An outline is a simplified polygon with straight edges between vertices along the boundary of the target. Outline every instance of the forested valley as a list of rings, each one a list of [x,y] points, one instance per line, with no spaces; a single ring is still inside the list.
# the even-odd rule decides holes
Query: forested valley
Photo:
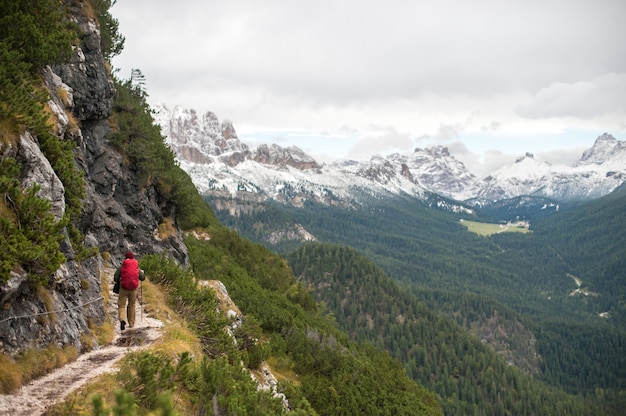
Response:
[[[623,186],[607,197],[584,204],[533,223],[529,234],[505,233],[484,237],[469,233],[459,222],[460,216],[434,210],[418,202],[405,199],[375,203],[365,210],[346,210],[310,204],[301,209],[269,202],[235,219],[217,210],[220,220],[243,235],[285,254],[297,277],[308,283],[316,296],[352,339],[374,343],[401,360],[410,376],[437,392],[446,414],[527,414],[531,408],[540,414],[618,414],[626,400],[626,335],[624,321],[626,237],[626,190]],[[263,236],[299,223],[320,241],[306,244],[289,239],[271,246]],[[561,408],[540,407],[550,403]]]

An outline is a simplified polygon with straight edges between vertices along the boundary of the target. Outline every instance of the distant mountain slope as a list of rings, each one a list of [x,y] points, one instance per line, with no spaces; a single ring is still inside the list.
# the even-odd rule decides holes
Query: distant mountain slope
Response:
[[[416,293],[411,292],[387,276],[369,260],[350,248],[317,243],[305,245],[288,257],[297,277],[310,285],[317,298],[323,302],[336,318],[339,324],[353,339],[372,343],[385,348],[395,357],[401,360],[410,375],[438,393],[445,413],[450,414],[573,414],[582,410],[580,398],[569,396],[547,386],[512,366],[478,339],[469,335],[450,320],[435,314],[420,301]],[[497,311],[491,310],[495,317],[496,332],[508,331],[509,341],[513,336],[520,335],[532,338],[519,322],[509,317],[499,317]],[[526,338],[526,344],[532,344],[534,340]]]
[[[303,228],[317,241],[348,245],[365,254],[393,278],[425,287],[468,292],[486,295],[503,303],[516,310],[537,315],[547,312],[557,316],[577,316],[581,319],[591,312],[577,309],[578,303],[566,296],[577,287],[574,281],[566,275],[570,271],[554,250],[539,244],[527,244],[528,238],[524,236],[503,235],[496,241],[469,232],[459,223],[459,215],[431,209],[423,200],[407,197],[395,197],[380,201],[370,200],[368,209],[350,210],[313,203],[308,203],[298,208],[269,201],[259,208],[240,213],[239,217],[233,217],[226,211],[217,209],[216,214],[223,223],[251,239],[278,250],[279,246],[263,239],[274,230]],[[280,247],[287,251],[292,250],[301,241],[293,241]],[[516,247],[521,244],[528,250],[518,255]]]
[[[626,319],[626,311],[623,306],[626,296],[626,185],[622,185],[610,194],[602,198],[581,205],[576,209],[570,210],[550,219],[536,222],[536,236],[547,242],[558,251],[559,255],[565,260],[572,271],[582,281],[581,286],[587,287],[591,292],[600,293],[613,301],[606,304],[607,310],[611,308],[612,313],[618,313]]]

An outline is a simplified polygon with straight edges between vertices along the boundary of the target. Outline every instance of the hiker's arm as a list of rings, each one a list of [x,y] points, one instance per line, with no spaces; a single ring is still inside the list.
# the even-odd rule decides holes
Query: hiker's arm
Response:
[[[114,282],[116,282],[116,283],[120,281],[120,268],[119,268],[115,271],[114,276]]]

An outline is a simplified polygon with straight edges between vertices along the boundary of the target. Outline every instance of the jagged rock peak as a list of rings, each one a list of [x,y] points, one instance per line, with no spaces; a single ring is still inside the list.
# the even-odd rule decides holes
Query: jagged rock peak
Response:
[[[205,112],[200,119],[194,109],[187,109],[178,105],[171,111],[166,105],[160,104],[155,107],[155,119],[160,126],[168,144],[172,146],[177,156],[194,163],[208,163],[207,155],[218,156],[225,153],[238,152],[244,152],[248,150],[248,146],[239,140],[232,122],[227,120],[221,124],[216,114],[210,111]]]
[[[531,152],[526,152],[525,155],[520,157],[516,159],[515,163],[519,163],[522,162],[527,159],[531,159],[534,160],[534,154],[530,153]]]
[[[576,164],[576,166],[595,164],[602,164],[622,152],[626,153],[626,142],[618,140],[608,133],[604,133],[598,137],[592,147],[584,151],[580,159]]]
[[[606,132],[605,132],[597,138],[595,143],[602,142],[609,142],[616,143],[617,141],[617,139],[610,134]]]
[[[291,146],[287,148],[284,148],[276,144],[269,146],[266,144],[262,144],[256,148],[253,158],[256,162],[268,165],[273,165],[282,167],[291,166],[300,170],[314,169],[318,169],[321,167],[316,161],[297,146]]]
[[[229,140],[233,139],[238,140],[238,137],[234,127],[231,121],[229,120],[225,120],[222,124],[222,134],[225,140]]]
[[[450,155],[448,148],[445,146],[438,145],[440,146],[435,146],[429,147],[425,149],[417,148],[414,151],[414,153],[425,153],[434,157],[449,157]]]
[[[378,154],[376,154],[371,157],[369,161],[359,162],[348,161],[335,165],[345,172],[349,172],[358,176],[379,184],[387,185],[394,181],[396,174],[395,166],[394,162]],[[397,154],[396,154],[391,156],[401,157]]]
[[[219,139],[193,139],[192,128],[185,133],[185,140],[192,141],[174,149],[178,159],[188,163],[188,171],[202,192],[227,189],[233,194],[240,192],[242,182],[252,193],[257,191],[261,198],[291,197],[296,205],[301,194],[275,191],[287,182],[323,199],[328,189],[342,198],[350,198],[357,182],[359,191],[368,188],[374,193],[379,191],[399,193],[421,196],[424,190],[461,201],[470,200],[492,201],[530,194],[565,200],[594,198],[606,194],[621,183],[626,172],[626,143],[618,141],[608,134],[600,136],[593,148],[585,152],[580,168],[562,165],[554,166],[547,161],[535,160],[533,153],[527,153],[509,165],[502,167],[485,178],[480,179],[470,172],[463,163],[454,157],[446,146],[416,148],[410,153],[395,153],[384,156],[376,155],[365,161],[337,160],[328,165],[320,164],[297,147],[284,148],[276,144],[266,144],[250,150],[237,151],[237,147],[227,147],[226,142],[239,143],[231,122],[224,121],[221,125],[213,113],[206,113],[204,125],[210,125]],[[208,189],[204,190],[207,176],[220,179]]]

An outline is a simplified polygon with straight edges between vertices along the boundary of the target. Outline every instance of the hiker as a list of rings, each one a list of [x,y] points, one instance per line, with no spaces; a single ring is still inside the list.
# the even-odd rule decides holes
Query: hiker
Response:
[[[145,279],[144,271],[139,268],[138,262],[131,251],[128,251],[122,264],[116,271],[114,275],[114,281],[120,283],[118,302],[120,325],[122,331],[128,323],[129,328],[133,328],[135,321],[135,304],[137,297],[137,289],[139,285],[139,280],[144,281]]]

